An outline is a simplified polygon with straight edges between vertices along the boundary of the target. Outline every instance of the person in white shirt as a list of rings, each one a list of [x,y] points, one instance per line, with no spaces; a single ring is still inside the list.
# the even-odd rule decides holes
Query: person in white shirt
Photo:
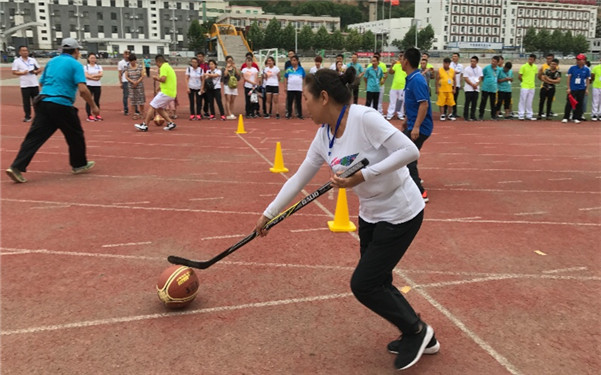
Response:
[[[86,85],[88,89],[93,96],[95,102],[98,108],[100,108],[99,102],[101,94],[101,83],[100,81],[103,76],[103,70],[101,66],[97,64],[97,57],[95,53],[89,53],[87,59],[87,63],[84,67],[84,71],[86,78]],[[104,119],[99,115],[94,116],[91,111],[91,107],[86,102],[87,121],[100,121]]]
[[[246,118],[258,117],[259,107],[258,103],[251,102],[251,94],[256,93],[256,89],[259,83],[258,76],[259,70],[253,65],[253,55],[249,53],[246,57],[246,64],[241,70],[244,81],[245,101]]]
[[[32,120],[31,113],[32,99],[39,94],[39,87],[37,75],[43,71],[37,61],[33,58],[29,57],[29,51],[27,46],[20,46],[18,51],[19,51],[20,58],[15,59],[12,65],[12,74],[18,76],[19,75],[23,106],[25,116],[22,122],[29,122]]]
[[[351,290],[357,299],[368,308],[395,326],[402,332],[402,339],[398,346],[398,354],[394,364],[397,369],[406,369],[417,362],[431,341],[436,341],[433,329],[421,320],[409,303],[393,284],[393,270],[411,244],[422,224],[425,204],[418,188],[410,176],[407,165],[419,159],[419,151],[412,141],[380,115],[375,109],[364,106],[351,104],[352,96],[350,85],[354,81],[355,69],[349,69],[341,76],[327,68],[306,76],[303,94],[313,120],[319,127],[303,161],[298,170],[283,186],[275,198],[267,207],[257,221],[255,231],[260,236],[266,236],[265,225],[288,205],[326,164],[331,173],[330,183],[337,188],[352,189],[359,199],[359,220],[360,258],[350,281]],[[340,173],[365,157],[370,165],[347,178],[339,177]]]
[[[210,120],[216,120],[215,112],[214,101],[216,101],[220,112],[220,119],[225,122],[226,118],[222,102],[221,93],[221,82],[222,74],[221,70],[217,68],[217,64],[215,60],[211,59],[209,61],[209,70],[205,74],[205,80],[211,80],[213,84],[212,83],[212,88],[205,86],[207,89],[207,96],[209,103],[210,116]]]
[[[129,50],[123,50],[123,59],[118,62],[118,70],[122,89],[123,109],[124,115],[128,115],[128,102],[129,84],[124,74],[129,64],[128,60],[130,52]],[[136,106],[135,111],[139,114]]]
[[[315,64],[315,66],[311,67],[309,73],[313,74],[314,73],[318,70],[322,68],[322,64],[323,58],[320,56],[316,56],[314,60]]]
[[[187,94],[188,92],[190,115],[189,120],[202,120],[202,106],[201,89],[204,85],[204,71],[199,65],[198,58],[195,57],[190,60],[190,65],[186,68]]]
[[[451,117],[455,119],[457,118],[457,102],[461,88],[461,84],[463,69],[464,69],[463,64],[459,63],[460,53],[456,52],[452,54],[450,67],[454,70],[455,74],[455,87],[456,89],[454,93],[455,106],[453,106],[452,111]]]
[[[346,67],[343,61],[344,60],[344,56],[342,54],[338,54],[336,57],[336,60],[331,64],[330,69],[332,70],[336,70],[338,69],[337,66],[338,63],[342,64],[342,68],[340,69],[346,70]]]
[[[467,121],[476,121],[476,109],[479,93],[480,85],[483,79],[483,70],[477,65],[479,60],[478,56],[472,56],[470,60],[470,66],[464,68],[462,75],[465,83],[464,85],[465,99],[463,118]]]
[[[275,61],[273,57],[269,56],[266,60],[267,66],[264,70],[264,75],[263,79],[265,84],[266,96],[266,101],[269,106],[269,111],[265,117],[267,118],[271,117],[274,105],[276,112],[276,119],[280,118],[278,102],[279,96],[280,69],[275,65]]]

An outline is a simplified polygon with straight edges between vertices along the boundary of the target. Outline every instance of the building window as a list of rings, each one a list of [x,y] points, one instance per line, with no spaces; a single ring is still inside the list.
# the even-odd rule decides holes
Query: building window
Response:
[[[117,20],[117,13],[113,12],[111,12],[111,20]]]
[[[112,25],[114,26],[111,26],[111,32],[114,33],[118,33],[118,27],[116,25]]]
[[[100,33],[104,33],[104,26],[102,25],[98,25],[98,32]]]

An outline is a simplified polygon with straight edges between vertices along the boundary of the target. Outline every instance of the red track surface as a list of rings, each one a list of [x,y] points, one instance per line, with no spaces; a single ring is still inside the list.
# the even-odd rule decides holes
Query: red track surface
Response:
[[[281,141],[285,164],[293,173],[303,159],[317,126],[310,121],[245,120],[246,135],[236,135],[237,121],[185,121],[187,102],[183,89],[177,129],[170,133],[154,127],[147,133],[135,132],[131,119],[120,114],[120,90],[115,87],[103,87],[103,123],[84,123],[90,160],[98,162],[90,174],[71,176],[65,141],[58,133],[36,155],[27,173],[28,183],[17,185],[2,174],[1,332],[2,374],[167,374],[185,371],[196,374],[393,374],[393,357],[385,351],[387,342],[397,336],[395,329],[357,303],[347,286],[359,251],[355,234],[333,234],[326,229],[337,202],[333,192],[277,226],[266,239],[257,239],[208,270],[198,271],[201,282],[199,297],[183,313],[164,311],[153,289],[170,253],[206,261],[251,232],[260,213],[285,180],[285,176],[268,172],[277,141]],[[598,374],[601,370],[600,283],[601,171],[600,124],[564,125],[557,122],[436,122],[435,133],[423,148],[420,169],[430,196],[423,228],[397,270],[396,285],[412,287],[406,297],[434,328],[442,346],[440,354],[425,357],[406,374]],[[22,123],[18,87],[2,88],[2,169],[8,168],[29,126]],[[329,179],[325,168],[306,190],[312,190]],[[357,199],[349,192],[351,219],[356,222]],[[240,96],[237,114],[244,104]]]

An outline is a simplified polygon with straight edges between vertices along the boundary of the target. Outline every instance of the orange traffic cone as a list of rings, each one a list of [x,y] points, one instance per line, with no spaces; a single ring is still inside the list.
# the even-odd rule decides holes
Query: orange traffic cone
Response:
[[[336,209],[334,219],[333,221],[328,221],[328,225],[329,229],[333,232],[351,232],[356,230],[356,226],[349,220],[349,214],[346,194],[346,190],[343,188],[339,188]]]
[[[270,168],[270,171],[274,173],[284,173],[288,172],[288,170],[284,165],[282,153],[281,146],[280,142],[277,142],[276,147],[275,157],[274,164],[272,168]]]
[[[246,132],[244,128],[243,117],[240,113],[238,121],[238,127],[236,133],[237,134],[246,134]]]

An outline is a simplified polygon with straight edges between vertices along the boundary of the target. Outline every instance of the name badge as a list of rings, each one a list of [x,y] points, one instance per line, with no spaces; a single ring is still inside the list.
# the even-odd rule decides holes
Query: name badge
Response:
[[[581,79],[580,77],[576,77],[574,83],[575,81],[576,86],[577,85],[581,84]]]
[[[447,83],[450,84],[452,84],[452,80],[450,79],[448,79]]]

